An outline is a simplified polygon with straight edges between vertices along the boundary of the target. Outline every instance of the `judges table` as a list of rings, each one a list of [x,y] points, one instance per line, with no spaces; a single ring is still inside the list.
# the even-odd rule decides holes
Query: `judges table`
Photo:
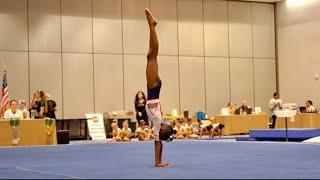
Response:
[[[222,135],[245,134],[249,133],[250,128],[251,129],[264,129],[268,128],[269,119],[268,119],[267,115],[263,114],[259,114],[257,115],[216,115],[214,121],[214,123],[221,123],[225,125],[224,129],[222,131]]]
[[[320,114],[318,113],[298,113],[293,119],[289,118],[288,119],[288,128],[320,128]],[[276,128],[285,128],[285,119],[283,118],[277,118],[276,124]]]
[[[55,120],[53,120],[52,125],[48,128],[46,127],[45,120],[43,119],[27,119],[26,120],[22,120],[18,121],[20,122],[18,126],[17,127],[17,132],[18,136],[20,139],[18,146],[22,146],[43,145],[53,145],[57,144],[56,128],[56,124]],[[12,145],[13,133],[13,129],[10,125],[10,121],[8,120],[0,120],[0,146],[10,146]]]

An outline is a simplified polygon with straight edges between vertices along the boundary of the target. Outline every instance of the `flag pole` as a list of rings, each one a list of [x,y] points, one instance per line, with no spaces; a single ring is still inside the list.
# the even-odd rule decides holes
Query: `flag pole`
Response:
[[[6,71],[7,66],[6,63],[7,62],[2,61],[3,67],[3,71]]]
[[[4,112],[3,114],[2,110],[2,101],[3,99],[2,98],[3,92],[1,91],[0,105],[1,112],[0,113],[0,118],[3,119]],[[4,61],[2,59],[2,64],[3,68],[2,66],[2,71],[3,73],[6,69],[6,66]]]

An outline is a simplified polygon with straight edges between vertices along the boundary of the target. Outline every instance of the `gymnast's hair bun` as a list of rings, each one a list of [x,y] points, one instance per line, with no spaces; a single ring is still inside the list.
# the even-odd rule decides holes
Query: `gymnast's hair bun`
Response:
[[[170,125],[162,123],[161,126],[159,134],[159,139],[165,141],[172,141],[173,139],[173,134],[176,134],[176,130],[173,129]]]

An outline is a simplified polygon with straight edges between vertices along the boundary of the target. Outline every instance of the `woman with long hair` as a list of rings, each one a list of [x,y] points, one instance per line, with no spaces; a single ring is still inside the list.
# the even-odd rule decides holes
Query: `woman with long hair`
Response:
[[[146,100],[147,102],[145,94],[141,91],[140,91],[138,92],[137,93],[135,97],[135,102],[136,118],[139,123],[141,121],[139,120],[144,120],[147,125],[149,124],[148,122],[148,118],[145,107],[146,105]]]
[[[48,108],[47,99],[45,94],[44,91],[40,91],[40,101],[39,99],[38,104],[37,111],[40,118],[44,118],[48,112]]]

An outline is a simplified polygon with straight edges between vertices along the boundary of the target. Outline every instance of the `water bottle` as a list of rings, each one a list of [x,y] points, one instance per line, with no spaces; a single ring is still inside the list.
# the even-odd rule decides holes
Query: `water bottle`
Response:
[[[31,110],[31,119],[35,119],[35,110]]]

